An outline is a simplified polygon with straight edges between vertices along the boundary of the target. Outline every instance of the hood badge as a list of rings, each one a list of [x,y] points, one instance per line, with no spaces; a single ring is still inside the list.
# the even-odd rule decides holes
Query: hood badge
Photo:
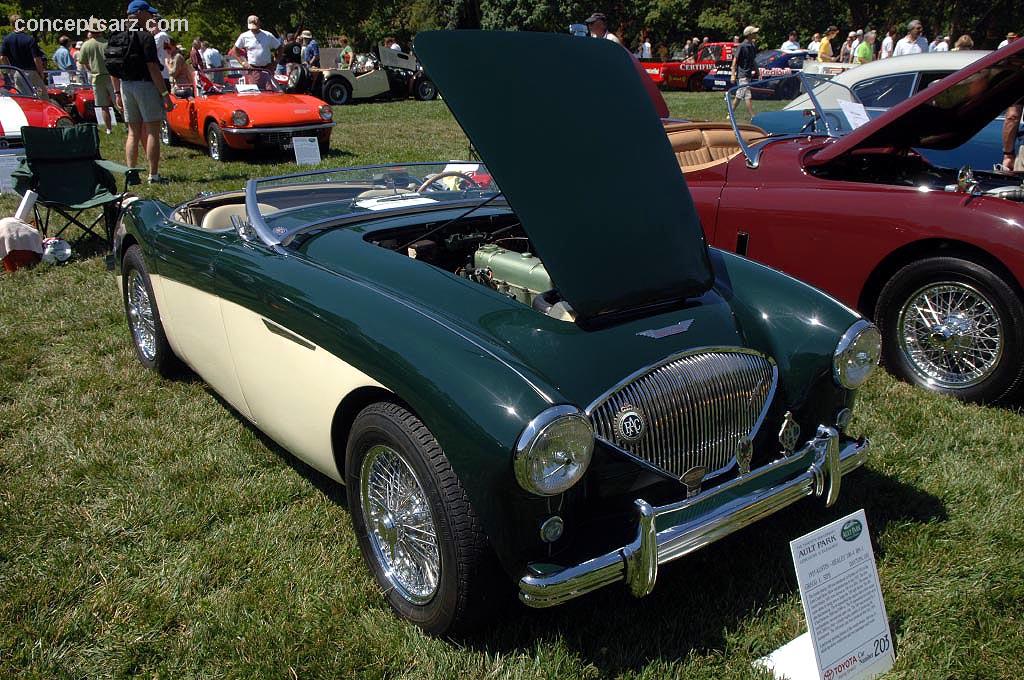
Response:
[[[786,456],[791,455],[798,444],[801,430],[800,426],[795,420],[791,412],[787,411],[784,416],[782,424],[778,435],[780,444]]]
[[[688,331],[694,321],[693,319],[687,319],[662,328],[645,330],[636,334],[637,336],[648,337],[654,339],[659,339]]]
[[[687,492],[687,499],[696,495],[700,492],[703,480],[707,473],[707,468],[704,466],[695,466],[686,471],[680,478],[680,480],[686,488]]]
[[[621,440],[630,443],[640,440],[646,431],[646,423],[641,411],[629,404],[625,404],[619,411],[616,416],[614,422],[614,431],[617,437]]]

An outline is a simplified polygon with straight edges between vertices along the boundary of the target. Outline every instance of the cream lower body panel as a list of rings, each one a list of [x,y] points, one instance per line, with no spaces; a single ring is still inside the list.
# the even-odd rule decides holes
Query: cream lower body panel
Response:
[[[382,387],[379,383],[324,349],[284,328],[288,338],[269,330],[262,316],[240,305],[221,300],[220,307],[238,380],[257,426],[275,441],[302,460],[335,480],[343,481],[343,471],[338,470],[334,457],[331,428],[336,409],[345,396],[358,388],[370,386]]]

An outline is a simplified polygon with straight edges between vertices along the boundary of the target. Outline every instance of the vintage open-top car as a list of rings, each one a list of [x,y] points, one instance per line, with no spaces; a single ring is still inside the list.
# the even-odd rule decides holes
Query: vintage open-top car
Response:
[[[974,137],[1024,93],[1024,42],[989,54],[873,118],[857,111],[857,97],[841,83],[799,74],[813,105],[802,112],[804,122],[799,132],[772,136],[746,123],[745,107],[731,111],[734,135],[730,153],[722,153],[721,129],[701,130],[702,123],[668,133],[711,244],[754,258],[821,288],[875,319],[883,335],[885,364],[892,372],[912,383],[966,400],[991,401],[1013,397],[1024,385],[1024,200],[1022,177],[931,165],[918,150],[954,150]]]
[[[175,207],[153,200],[134,200],[120,223],[114,244],[125,308],[137,356],[145,366],[166,373],[183,360],[241,414],[296,456],[343,483],[363,555],[394,610],[432,633],[463,629],[492,606],[489,596],[514,582],[523,603],[545,608],[623,580],[638,597],[652,592],[660,566],[811,495],[834,503],[845,475],[865,461],[868,443],[847,433],[856,392],[876,365],[881,343],[875,327],[849,308],[805,284],[728,252],[709,249],[662,124],[627,51],[610,42],[542,33],[422,32],[416,47],[484,162],[416,163],[312,172],[247,182],[245,190],[201,197]],[[616,144],[580,144],[569,166],[549,177],[538,160],[570,139],[594,140],[615,126]],[[562,65],[547,76],[512,53]],[[646,182],[632,182],[637,167],[647,168]],[[528,87],[544,108],[520,97]]]
[[[46,74],[47,82],[47,93],[51,100],[56,103],[62,108],[77,122],[96,121],[94,93],[88,75],[80,71],[47,70]]]
[[[322,153],[329,149],[331,130],[334,126],[332,107],[309,95],[284,93],[269,74],[261,69],[233,68],[207,69],[196,73],[193,86],[177,86],[172,89],[173,110],[167,113],[162,129],[162,142],[168,145],[186,143],[206,146],[210,157],[218,161],[228,160],[242,152],[262,148],[276,150],[291,149],[294,137],[316,137]]]
[[[41,98],[22,70],[10,65],[0,65],[0,148],[22,147],[21,128],[25,126],[38,127],[72,126],[74,122],[62,108],[51,102]]]
[[[347,105],[356,100],[365,100],[386,97],[406,99],[411,96],[420,101],[434,100],[437,96],[437,88],[412,53],[401,52],[381,46],[375,53],[357,54],[351,66],[343,67],[310,68],[303,65],[286,75],[275,76],[286,91],[311,94],[333,105]]]

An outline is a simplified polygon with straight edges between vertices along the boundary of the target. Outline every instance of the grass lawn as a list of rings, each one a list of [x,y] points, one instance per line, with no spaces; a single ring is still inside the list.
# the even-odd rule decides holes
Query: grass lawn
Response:
[[[0,677],[418,678],[759,678],[749,664],[805,630],[787,541],[860,507],[866,509],[899,656],[893,678],[1000,678],[1016,676],[1024,653],[1024,419],[1017,410],[968,406],[920,392],[879,372],[862,392],[853,429],[874,439],[868,467],[846,479],[838,505],[828,511],[811,499],[661,571],[654,595],[637,601],[615,586],[554,610],[511,609],[476,639],[455,643],[428,638],[393,617],[360,558],[341,488],[315,475],[235,415],[196,378],[166,381],[142,369],[134,357],[113,277],[97,257],[0,278]],[[337,107],[331,166],[465,157],[468,144],[441,102],[409,102]],[[175,203],[203,191],[237,188],[246,178],[294,171],[291,162],[213,163],[199,149],[168,149],[162,171],[173,183],[139,191]],[[718,119],[724,110],[720,95],[669,95],[675,116]],[[105,157],[119,159],[123,131],[103,140]],[[12,213],[13,199],[0,200],[0,214]]]

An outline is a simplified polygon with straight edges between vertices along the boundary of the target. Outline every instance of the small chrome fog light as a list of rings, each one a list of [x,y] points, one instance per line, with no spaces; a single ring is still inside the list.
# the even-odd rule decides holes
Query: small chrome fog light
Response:
[[[553,543],[560,539],[564,530],[564,523],[561,517],[557,515],[553,515],[541,523],[540,530],[541,539],[547,543]]]

